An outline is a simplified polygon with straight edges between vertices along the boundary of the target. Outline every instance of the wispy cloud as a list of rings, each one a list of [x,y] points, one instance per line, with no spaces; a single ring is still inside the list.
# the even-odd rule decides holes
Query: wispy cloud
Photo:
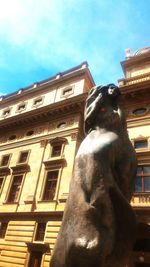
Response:
[[[97,83],[109,82],[113,82],[120,78],[121,70],[119,62],[124,59],[124,49],[129,46],[133,49],[143,46],[148,45],[148,34],[149,30],[148,26],[149,18],[147,14],[149,5],[147,0],[140,5],[140,1],[122,1],[116,0],[112,1],[98,0],[93,1],[89,0],[20,0],[6,1],[0,0],[0,82],[1,91],[3,86],[8,90],[8,88],[21,87],[40,79],[48,77],[58,71],[61,71],[80,63],[81,61],[86,60],[89,62],[92,73]],[[144,13],[147,20],[143,23],[143,17]]]

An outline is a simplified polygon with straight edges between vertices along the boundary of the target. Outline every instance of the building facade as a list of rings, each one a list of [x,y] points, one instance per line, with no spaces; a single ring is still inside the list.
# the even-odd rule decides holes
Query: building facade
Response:
[[[0,267],[48,267],[55,242],[61,223],[63,212],[68,194],[70,180],[73,168],[75,154],[84,135],[83,126],[84,106],[88,91],[95,85],[86,61],[81,64],[67,71],[58,74],[52,77],[9,95],[0,98],[0,212]],[[129,136],[136,150],[138,163],[137,176],[135,183],[135,191],[131,203],[136,212],[139,224],[137,239],[129,266],[130,267],[146,267],[150,266],[150,48],[138,50],[132,57],[128,51],[126,60],[121,63],[125,78],[118,81],[124,100],[124,105],[127,115],[127,121]]]
[[[67,71],[60,73],[49,79],[32,85],[25,89],[21,89],[14,93],[0,98],[0,110],[0,267],[19,267],[23,266],[30,267],[48,267],[53,248],[61,222],[64,208],[68,193],[70,177],[71,178],[75,154],[80,142],[83,137],[83,118],[85,101],[88,91],[94,84],[94,82],[86,62]]]
[[[135,183],[135,192],[132,199],[131,203],[137,215],[137,218],[139,223],[137,239],[134,249],[133,254],[131,261],[131,266],[140,267],[150,267],[150,47],[138,50],[132,57],[128,50],[127,59],[121,63],[125,78],[118,81],[121,90],[124,97],[125,108],[127,113],[127,120],[128,130],[129,136],[136,151],[137,155],[137,160],[138,164],[137,171],[137,175]]]

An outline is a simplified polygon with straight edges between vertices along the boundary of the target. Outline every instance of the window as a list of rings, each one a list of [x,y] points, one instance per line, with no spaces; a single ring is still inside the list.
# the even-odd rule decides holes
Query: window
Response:
[[[8,116],[10,113],[10,109],[7,109],[3,111],[3,116]]]
[[[53,170],[55,171],[51,171],[47,172],[46,182],[45,184],[45,188],[43,196],[43,200],[53,200],[55,195],[56,188],[59,171],[57,170]]]
[[[140,115],[144,114],[147,110],[147,109],[143,107],[144,108],[140,108],[133,110],[132,114],[133,113],[135,115]]]
[[[46,225],[46,223],[38,223],[37,226],[35,238],[35,241],[43,241],[44,240]]]
[[[148,141],[146,140],[136,140],[138,141],[134,141],[134,147],[137,149],[144,148],[148,147]]]
[[[65,128],[66,124],[66,122],[62,122],[58,124],[57,127],[58,128],[63,129],[61,128]]]
[[[34,132],[33,130],[29,130],[26,134],[26,136],[31,136],[35,133]]]
[[[62,144],[54,144],[52,147],[52,151],[51,156],[53,157],[57,157],[61,155],[62,148]]]
[[[0,222],[0,238],[4,239],[5,237],[5,236],[7,229],[8,223],[6,222]]]
[[[8,202],[13,202],[13,203],[18,201],[18,199],[20,191],[23,178],[23,175],[17,175],[13,177],[13,179],[10,191],[8,198]]]
[[[16,135],[11,135],[8,139],[11,141],[16,139]]]
[[[2,158],[0,165],[1,167],[8,166],[9,161],[10,157],[10,153],[9,155],[4,155]]]
[[[0,177],[0,191],[1,193],[2,186],[4,179],[4,177]]]
[[[73,93],[73,88],[72,87],[68,87],[62,90],[62,96],[67,96]]]
[[[21,112],[21,111],[25,110],[26,106],[26,105],[27,104],[23,103],[19,105],[17,111]]]
[[[42,104],[43,100],[43,98],[41,97],[36,99],[35,98],[33,105],[34,106],[38,106]]]
[[[41,265],[42,257],[43,253],[42,252],[38,250],[39,251],[31,251],[30,254],[30,258],[29,262],[28,267],[40,267]]]
[[[19,158],[18,163],[26,163],[28,158],[29,152],[30,151],[23,151],[22,153],[21,151]]]
[[[146,166],[142,165],[144,166],[138,166],[137,170],[137,174],[135,184],[135,192],[150,192],[150,165],[144,165]]]

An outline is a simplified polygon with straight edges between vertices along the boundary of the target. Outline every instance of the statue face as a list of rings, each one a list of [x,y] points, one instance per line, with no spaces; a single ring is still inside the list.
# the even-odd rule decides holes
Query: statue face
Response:
[[[87,99],[85,111],[85,131],[87,134],[91,127],[93,127],[97,125],[103,126],[101,125],[107,123],[105,122],[112,123],[116,120],[120,120],[120,114],[121,116],[120,109],[118,104],[119,102],[119,98],[121,95],[119,88],[113,84],[110,84],[106,86],[99,86],[92,88]]]

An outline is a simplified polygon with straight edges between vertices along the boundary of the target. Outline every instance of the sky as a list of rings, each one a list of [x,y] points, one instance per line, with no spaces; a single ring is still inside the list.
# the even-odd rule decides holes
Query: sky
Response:
[[[0,95],[4,95],[20,89],[47,78],[78,65],[83,61],[87,61],[94,80],[97,85],[111,83],[117,84],[117,80],[123,77],[123,73],[120,64],[121,61],[125,60],[125,49],[130,48],[133,55],[139,48],[150,46],[150,0],[68,0],[0,0]]]

